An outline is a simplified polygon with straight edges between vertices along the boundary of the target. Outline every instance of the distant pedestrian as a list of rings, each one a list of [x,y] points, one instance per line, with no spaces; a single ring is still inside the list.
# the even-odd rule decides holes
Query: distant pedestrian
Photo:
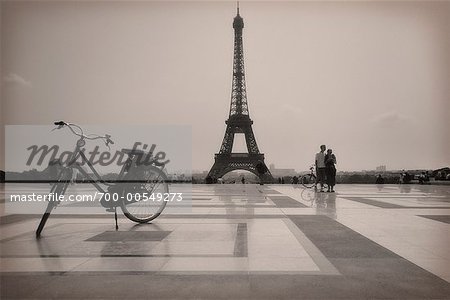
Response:
[[[412,176],[407,172],[405,172],[404,175],[403,179],[403,183],[407,184],[411,182],[412,178]]]
[[[429,182],[429,178],[428,171],[426,172],[420,172],[422,173],[418,176],[419,184],[423,184]]]
[[[404,183],[404,172],[402,171],[399,176],[399,183],[402,184]]]
[[[379,174],[376,179],[376,184],[384,184],[384,179],[381,174]]]
[[[316,153],[315,158],[315,163],[317,180],[316,184],[320,183],[320,192],[323,192],[323,185],[325,180],[326,172],[325,159],[325,155],[326,145],[321,145],[320,148],[320,152]]]
[[[325,167],[326,175],[326,179],[328,187],[327,193],[328,192],[334,192],[334,188],[336,181],[336,171],[335,164],[337,163],[336,156],[332,153],[332,149],[327,149],[327,153],[325,156],[325,163],[326,169]]]
[[[241,183],[244,184],[245,184],[245,178],[243,176],[241,179]]]

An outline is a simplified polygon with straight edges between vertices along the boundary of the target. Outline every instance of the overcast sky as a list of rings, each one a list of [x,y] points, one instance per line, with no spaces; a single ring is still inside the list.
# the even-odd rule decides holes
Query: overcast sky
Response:
[[[314,154],[322,142],[335,150],[339,170],[373,169],[382,163],[389,169],[436,168],[450,164],[450,103],[450,2],[241,2],[241,15],[244,19],[244,50],[249,110],[259,148],[265,155],[267,164],[274,163],[277,167],[304,170],[313,162]],[[2,75],[1,110],[3,124],[46,124],[62,119],[82,124],[187,124],[192,126],[193,170],[209,170],[223,138],[230,102],[233,48],[233,18],[236,14],[235,2],[78,2],[1,1],[1,71]]]

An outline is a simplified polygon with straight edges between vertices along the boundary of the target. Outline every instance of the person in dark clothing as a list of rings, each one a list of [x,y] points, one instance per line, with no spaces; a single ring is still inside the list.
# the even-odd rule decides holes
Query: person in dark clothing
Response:
[[[411,182],[412,178],[412,176],[407,172],[405,172],[404,175],[403,179],[403,183],[408,184]]]
[[[328,149],[326,154],[325,157],[325,166],[326,180],[328,187],[327,193],[328,192],[334,192],[334,186],[336,182],[336,171],[335,164],[337,163],[336,158],[336,156],[332,153],[332,149]]]
[[[423,184],[429,182],[429,178],[428,171],[427,172],[423,172],[418,176],[419,184]]]
[[[380,173],[376,179],[376,184],[384,184],[384,179]]]

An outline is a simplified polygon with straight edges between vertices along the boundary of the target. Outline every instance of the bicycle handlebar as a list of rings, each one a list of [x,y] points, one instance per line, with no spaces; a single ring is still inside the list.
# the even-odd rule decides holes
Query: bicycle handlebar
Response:
[[[75,124],[71,123],[67,123],[63,121],[57,121],[53,123],[59,127],[55,128],[56,129],[60,129],[66,126],[69,128],[74,135],[78,136],[83,139],[92,140],[102,139],[105,143],[108,148],[109,148],[109,144],[114,144],[114,141],[111,140],[111,135],[107,134],[103,136],[97,135],[98,134],[93,134],[85,135],[81,127]],[[76,132],[73,128],[73,127],[77,128],[80,132]]]

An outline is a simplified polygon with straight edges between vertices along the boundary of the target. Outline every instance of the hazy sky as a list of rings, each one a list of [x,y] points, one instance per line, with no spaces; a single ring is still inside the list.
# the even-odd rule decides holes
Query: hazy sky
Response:
[[[450,2],[241,2],[241,15],[244,19],[244,51],[249,108],[259,148],[265,154],[267,164],[273,163],[280,168],[306,169],[312,162],[319,145],[324,143],[333,148],[337,156],[339,170],[373,169],[383,163],[390,169],[413,168],[436,168],[450,164],[450,120]],[[236,13],[234,2],[79,2],[1,1],[1,25],[2,123],[7,124],[48,124],[55,120],[63,119],[82,124],[192,124],[192,162],[194,170],[209,170],[223,138],[230,103],[233,45],[232,21]]]

